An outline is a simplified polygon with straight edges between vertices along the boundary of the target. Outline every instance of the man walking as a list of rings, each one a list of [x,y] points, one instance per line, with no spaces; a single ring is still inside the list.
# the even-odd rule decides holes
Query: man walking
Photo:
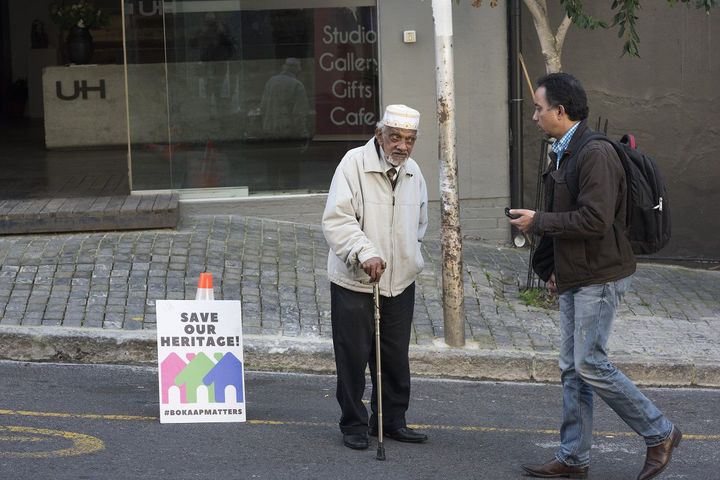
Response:
[[[560,432],[561,444],[553,459],[546,464],[521,466],[530,476],[544,478],[587,478],[592,438],[593,392],[599,395],[632,429],[644,438],[647,448],[645,463],[637,479],[644,480],[654,478],[668,466],[674,448],[679,444],[682,434],[636,386],[608,360],[606,348],[616,310],[630,283],[636,264],[626,232],[627,185],[623,167],[613,147],[603,140],[585,141],[593,133],[586,123],[588,112],[586,93],[577,79],[564,73],[546,75],[538,81],[533,119],[544,133],[558,140],[552,146],[551,161],[543,175],[545,190],[545,212],[513,208],[510,213],[520,216],[510,222],[523,232],[531,231],[543,237],[533,258],[533,267],[552,292],[559,293],[561,330],[560,365],[563,390],[563,420]]]
[[[409,405],[410,377],[408,353],[415,298],[415,279],[423,267],[421,244],[427,225],[427,192],[425,180],[417,164],[410,156],[417,137],[419,112],[403,105],[389,105],[373,136],[364,146],[348,151],[335,171],[322,220],[323,231],[330,248],[327,271],[331,286],[331,316],[337,376],[336,396],[341,409],[340,428],[345,446],[355,449],[368,449],[368,434],[377,435],[376,367],[375,363],[373,283],[379,282],[380,291],[383,412],[383,430],[386,436],[401,442],[423,443],[428,437],[407,427],[405,413]],[[371,397],[371,419],[362,401],[365,386],[365,369],[369,362],[373,386]]]

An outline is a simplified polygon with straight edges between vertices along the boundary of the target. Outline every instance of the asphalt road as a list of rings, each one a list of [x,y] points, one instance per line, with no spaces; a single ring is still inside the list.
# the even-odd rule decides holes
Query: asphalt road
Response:
[[[375,460],[376,444],[366,451],[354,451],[343,447],[337,424],[339,411],[334,398],[334,377],[284,374],[250,373],[246,376],[247,424],[159,424],[157,370],[145,368],[0,362],[0,479],[272,479],[506,479],[523,478],[519,463],[550,460],[557,445],[561,398],[558,385],[469,382],[415,379],[408,421],[430,434],[430,441],[423,445],[409,445],[386,440],[387,462]],[[648,389],[647,393],[681,428],[686,435],[670,467],[659,479],[720,479],[715,462],[720,446],[720,390]],[[590,478],[607,480],[634,479],[641,467],[646,447],[601,401],[597,399],[594,444]]]

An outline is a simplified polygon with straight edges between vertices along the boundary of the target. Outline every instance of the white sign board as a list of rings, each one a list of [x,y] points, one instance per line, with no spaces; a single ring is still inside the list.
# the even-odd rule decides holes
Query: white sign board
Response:
[[[233,301],[157,300],[156,304],[157,320],[158,364],[161,423],[242,422],[246,421],[244,379],[244,366],[242,336],[241,301]]]

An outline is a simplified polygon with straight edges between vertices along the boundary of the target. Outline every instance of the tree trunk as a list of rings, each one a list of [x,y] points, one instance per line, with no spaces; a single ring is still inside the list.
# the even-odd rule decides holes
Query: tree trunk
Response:
[[[464,325],[464,294],[461,240],[457,173],[454,80],[454,73],[452,37],[452,0],[433,0],[432,5],[435,28],[437,107],[439,127],[440,183],[441,205],[441,235],[443,294],[444,333],[446,344],[459,348],[465,344]]]
[[[531,13],[545,63],[546,73],[554,73],[562,71],[561,58],[563,45],[566,33],[571,23],[570,17],[565,15],[555,34],[552,31],[548,14],[546,0],[524,0],[525,5]]]

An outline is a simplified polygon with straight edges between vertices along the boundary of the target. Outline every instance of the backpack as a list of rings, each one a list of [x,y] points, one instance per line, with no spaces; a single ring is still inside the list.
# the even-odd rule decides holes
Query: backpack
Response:
[[[625,134],[618,143],[599,133],[594,133],[588,137],[578,149],[579,152],[590,140],[604,140],[612,145],[621,161],[626,174],[627,182],[627,217],[626,224],[632,249],[635,254],[653,254],[662,249],[670,239],[671,233],[670,210],[666,185],[655,160],[636,149],[635,137],[631,134]],[[576,198],[579,191],[579,184],[567,185]]]

